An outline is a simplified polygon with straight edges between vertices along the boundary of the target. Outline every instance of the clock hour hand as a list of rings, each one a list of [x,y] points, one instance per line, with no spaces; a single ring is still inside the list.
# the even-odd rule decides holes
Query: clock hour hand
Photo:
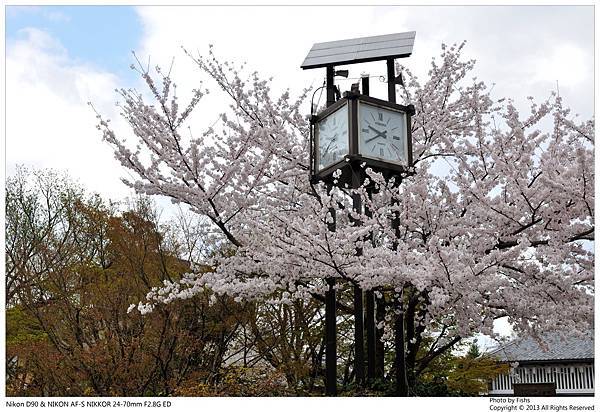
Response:
[[[370,141],[374,140],[379,137],[387,138],[386,133],[387,135],[387,131],[384,131],[382,132],[374,128],[370,125],[367,127],[369,128],[377,133],[376,136],[366,140],[365,143],[369,143]]]

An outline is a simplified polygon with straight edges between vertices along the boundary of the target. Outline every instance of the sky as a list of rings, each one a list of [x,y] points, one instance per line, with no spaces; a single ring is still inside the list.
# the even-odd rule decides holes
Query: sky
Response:
[[[217,56],[243,63],[267,77],[273,76],[272,90],[279,91],[289,87],[292,94],[299,94],[303,88],[322,85],[325,69],[302,71],[300,66],[312,43],[416,30],[416,38],[412,56],[400,62],[421,78],[425,77],[431,58],[439,55],[441,44],[466,43],[464,57],[477,59],[476,75],[492,88],[493,96],[513,98],[518,108],[527,110],[526,97],[532,96],[539,101],[558,89],[566,104],[585,120],[594,114],[594,10],[591,6],[212,6],[7,6],[5,10],[6,138],[6,174],[11,176],[17,165],[65,170],[89,190],[116,201],[133,194],[119,179],[129,175],[113,157],[111,149],[101,138],[94,111],[87,103],[92,102],[95,109],[111,121],[118,135],[132,135],[119,116],[117,88],[143,88],[139,77],[129,66],[135,62],[132,51],[144,62],[168,68],[173,60],[173,75],[183,102],[186,96],[185,90],[197,87],[202,79],[190,58],[183,53],[181,47],[206,54],[211,43]],[[197,107],[192,127],[200,129],[212,125],[227,103],[215,93]],[[385,63],[346,66],[354,78],[365,72],[375,76],[385,74]],[[385,99],[385,86],[374,77],[371,85],[372,95]],[[339,82],[342,91],[348,90],[354,79]],[[168,202],[160,200],[161,207],[169,208]]]
[[[413,55],[400,62],[424,78],[432,56],[439,54],[441,43],[452,44],[466,40],[465,57],[477,59],[477,76],[491,86],[496,97],[512,97],[524,110],[527,95],[542,99],[558,88],[566,103],[585,118],[593,114],[593,8],[589,6],[335,6],[331,7],[253,6],[130,7],[122,6],[7,6],[5,16],[6,62],[6,172],[11,174],[17,164],[40,168],[65,169],[89,189],[116,200],[131,193],[119,180],[127,174],[113,158],[110,149],[96,129],[95,112],[86,104],[91,101],[99,113],[112,120],[118,133],[124,136],[131,135],[118,116],[116,87],[143,89],[139,77],[129,66],[135,62],[132,51],[145,63],[169,67],[174,58],[173,74],[184,102],[186,90],[197,86],[201,78],[191,59],[182,52],[181,47],[204,54],[212,43],[218,56],[238,62],[245,61],[248,67],[273,78],[274,92],[288,87],[297,94],[305,87],[322,85],[324,69],[302,71],[299,66],[313,43],[325,41],[415,30],[417,32]],[[216,93],[197,109],[194,126],[201,128],[211,125],[224,108],[222,99]],[[372,75],[385,74],[385,65],[381,62],[349,66],[351,79],[364,71]],[[384,97],[384,84],[373,78],[371,88],[375,97]],[[356,79],[342,80],[339,84],[346,91]]]

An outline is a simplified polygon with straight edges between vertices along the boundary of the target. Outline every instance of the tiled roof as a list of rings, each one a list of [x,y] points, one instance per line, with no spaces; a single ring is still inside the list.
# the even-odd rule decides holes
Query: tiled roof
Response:
[[[583,336],[565,336],[559,333],[547,333],[540,336],[546,347],[541,346],[534,338],[530,337],[515,340],[489,353],[503,361],[538,361],[559,360],[594,359],[594,342],[593,331]]]

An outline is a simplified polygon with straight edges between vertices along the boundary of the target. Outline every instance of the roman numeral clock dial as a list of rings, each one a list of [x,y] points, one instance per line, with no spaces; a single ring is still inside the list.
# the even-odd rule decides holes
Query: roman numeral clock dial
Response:
[[[407,164],[406,119],[404,113],[360,102],[359,109],[359,151],[362,156],[399,164]]]
[[[348,106],[344,104],[341,108],[319,121],[317,129],[318,151],[317,157],[318,165],[318,169],[320,170],[343,159],[348,152]]]

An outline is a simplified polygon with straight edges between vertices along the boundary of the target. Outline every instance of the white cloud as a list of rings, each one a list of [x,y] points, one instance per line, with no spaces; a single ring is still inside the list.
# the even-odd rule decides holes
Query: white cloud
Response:
[[[535,63],[535,80],[545,82],[554,82],[558,81],[560,85],[571,88],[581,85],[589,84],[593,74],[593,59],[590,59],[585,50],[573,44],[567,43],[563,43],[554,48],[551,53],[540,58]]]
[[[57,10],[52,10],[50,11],[41,6],[12,5],[5,8],[7,18],[12,18],[16,17],[21,14],[38,14],[42,16],[49,21],[53,22],[64,23],[71,21],[71,17]]]
[[[220,58],[241,63],[246,62],[249,70],[256,70],[264,77],[273,77],[273,91],[278,92],[289,87],[293,93],[300,93],[304,87],[321,85],[324,75],[323,70],[302,71],[299,66],[313,43],[332,38],[368,35],[366,31],[357,31],[356,26],[344,23],[355,21],[366,14],[370,14],[370,9],[350,7],[236,7],[141,7],[137,8],[144,30],[144,36],[139,53],[144,63],[149,55],[152,63],[167,66],[175,56],[174,77],[179,87],[178,93],[197,86],[199,80],[204,79],[189,58],[181,52],[182,45],[189,51],[207,55],[209,43],[214,45],[215,54]],[[218,113],[226,108],[222,103],[219,93],[214,93],[205,99],[197,109],[204,125],[212,125]],[[205,84],[213,90],[212,84]]]
[[[120,198],[131,192],[119,181],[123,171],[114,159],[110,147],[102,142],[100,133],[95,127],[97,122],[93,111],[87,104],[88,100],[94,102],[98,110],[115,118],[114,90],[119,80],[112,74],[100,71],[92,67],[73,62],[64,47],[54,38],[40,29],[29,28],[22,31],[22,38],[8,43],[6,51],[6,132],[7,166],[9,174],[19,164],[40,168],[52,168],[64,170],[91,190],[112,198]]]
[[[325,69],[302,71],[299,67],[306,53],[315,42],[415,30],[417,34],[413,56],[401,62],[424,78],[431,58],[439,54],[441,42],[451,44],[467,40],[464,57],[477,59],[476,76],[494,86],[495,97],[513,97],[520,109],[527,110],[526,97],[532,95],[539,99],[546,98],[555,88],[558,79],[564,100],[578,112],[589,117],[593,112],[593,7],[491,6],[400,6],[364,7],[360,6],[306,7],[299,6],[271,7],[256,6],[232,7],[141,7],[137,9],[144,28],[144,37],[139,55],[151,56],[153,62],[166,65],[176,56],[175,75],[179,85],[191,84],[199,78],[198,72],[180,50],[181,46],[206,54],[208,44],[214,44],[217,55],[239,62],[247,61],[249,68],[274,78],[274,89],[287,87],[299,92],[303,87],[321,85]],[[358,77],[363,70],[372,74],[385,74],[385,63],[348,66],[352,77]],[[374,78],[371,86],[377,97],[385,97],[385,87]],[[345,91],[357,80],[339,81]]]
[[[51,12],[45,12],[44,15],[48,20],[55,22],[60,22],[65,23],[70,21],[71,19],[69,16],[57,11],[53,11]]]

